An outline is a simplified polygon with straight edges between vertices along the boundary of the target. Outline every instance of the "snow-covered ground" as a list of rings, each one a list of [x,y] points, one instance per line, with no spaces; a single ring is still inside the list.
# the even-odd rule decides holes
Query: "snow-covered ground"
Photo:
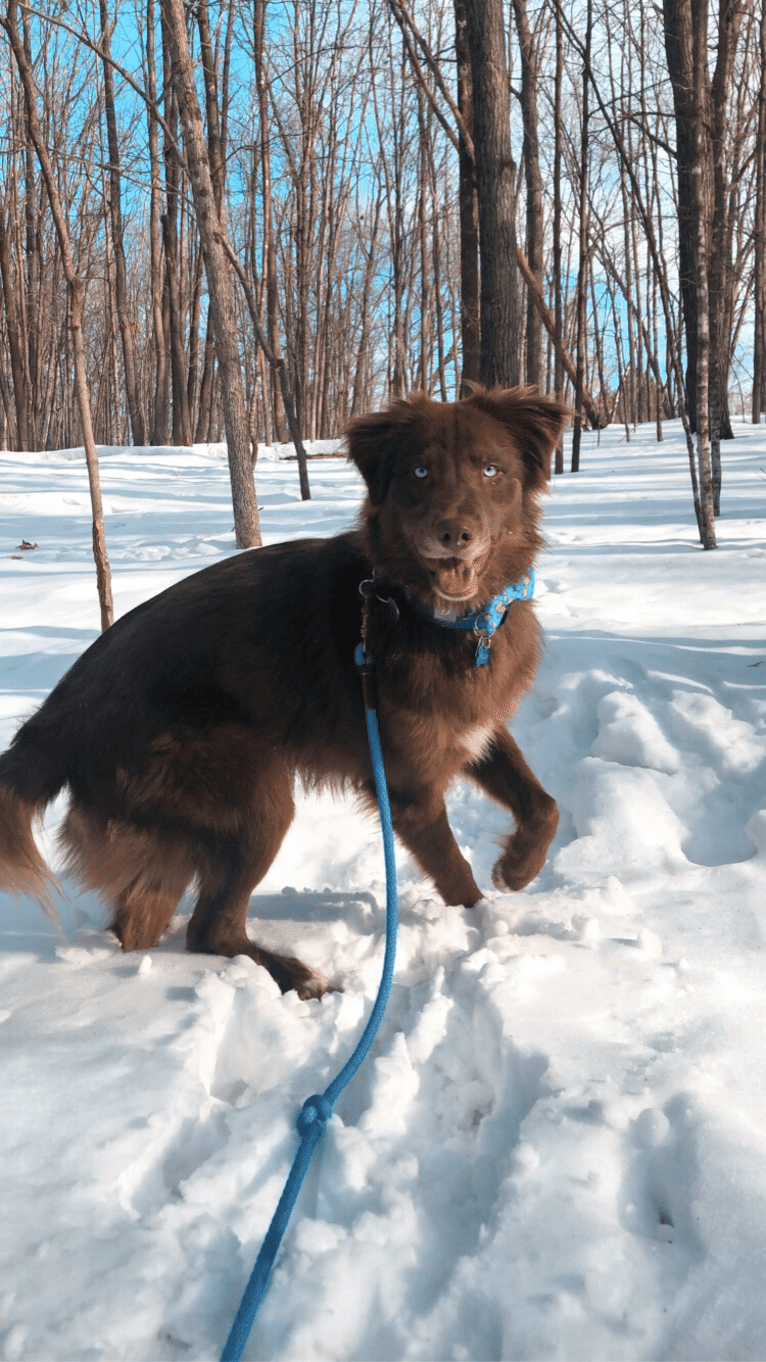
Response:
[[[539,614],[548,635],[544,666],[513,727],[530,763],[561,806],[561,828],[542,877],[520,896],[494,893],[489,875],[506,815],[468,786],[453,789],[450,818],[488,896],[477,911],[443,907],[400,856],[402,925],[393,998],[372,1058],[341,1099],[306,1183],[246,1355],[255,1359],[765,1359],[766,1345],[766,431],[741,425],[724,452],[724,504],[717,553],[697,547],[685,450],[675,427],[660,447],[646,428],[628,445],[618,429],[585,440],[582,473],[557,479],[545,518],[550,547],[540,563]],[[382,958],[384,888],[378,827],[348,803],[309,798],[252,905],[252,933],[345,981],[345,991],[302,1003],[251,962],[185,955],[183,916],[154,953],[125,957],[104,929],[101,905],[76,891],[61,906],[61,937],[34,906],[0,895],[0,1114],[2,1161],[0,1353],[4,1359],[210,1359],[218,1355],[294,1153],[294,1114],[345,1062],[373,1000]],[[99,627],[83,459],[72,452],[0,456],[0,746],[96,634]],[[102,475],[117,614],[234,548],[226,468],[219,449],[104,451]],[[311,462],[314,501],[300,502],[295,465],[262,453],[256,475],[266,541],[337,531],[353,520],[362,490],[357,474],[336,457]]]

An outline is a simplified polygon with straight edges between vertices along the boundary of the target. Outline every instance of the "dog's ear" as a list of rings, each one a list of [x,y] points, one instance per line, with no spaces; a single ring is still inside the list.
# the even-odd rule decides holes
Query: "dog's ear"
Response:
[[[507,427],[520,451],[534,484],[541,486],[551,477],[551,456],[563,431],[569,423],[572,413],[570,408],[557,400],[537,394],[533,389],[525,388],[481,390],[477,387],[466,401],[474,405]]]
[[[397,454],[400,450],[412,417],[412,404],[400,398],[384,411],[370,414],[354,419],[347,428],[346,441],[349,458],[355,463],[365,480],[372,504],[378,506],[384,501],[395,466]]]

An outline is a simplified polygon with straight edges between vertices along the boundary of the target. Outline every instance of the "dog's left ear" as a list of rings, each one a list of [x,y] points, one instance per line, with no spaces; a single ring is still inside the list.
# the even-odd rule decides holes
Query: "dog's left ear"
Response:
[[[488,414],[508,428],[524,459],[525,464],[534,484],[542,487],[551,477],[551,456],[563,431],[569,423],[572,413],[569,407],[555,399],[539,395],[529,388],[497,389],[477,390],[466,400]]]
[[[371,502],[378,507],[385,498],[396,463],[396,456],[400,449],[411,418],[410,404],[401,398],[382,412],[368,414],[353,420],[346,429],[346,440],[349,458],[355,463],[366,482]]]

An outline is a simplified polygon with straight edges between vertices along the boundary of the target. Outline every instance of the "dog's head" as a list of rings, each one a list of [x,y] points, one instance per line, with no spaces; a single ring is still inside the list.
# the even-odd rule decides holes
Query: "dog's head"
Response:
[[[366,480],[368,495],[364,513],[374,565],[379,575],[401,582],[441,610],[464,609],[527,572],[540,545],[538,497],[550,476],[551,455],[570,414],[567,406],[524,389],[476,389],[470,397],[456,403],[434,402],[421,395],[396,401],[387,410],[354,420],[348,429],[348,452]]]

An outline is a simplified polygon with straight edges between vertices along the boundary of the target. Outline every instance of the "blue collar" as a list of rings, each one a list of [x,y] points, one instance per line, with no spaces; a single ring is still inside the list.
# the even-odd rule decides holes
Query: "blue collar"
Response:
[[[489,665],[492,636],[503,622],[506,612],[513,601],[532,599],[536,576],[531,568],[520,580],[507,586],[482,607],[455,620],[442,618],[423,605],[405,588],[405,594],[410,604],[417,610],[438,625],[455,631],[475,633],[478,639],[476,655],[476,667],[485,667]]]

